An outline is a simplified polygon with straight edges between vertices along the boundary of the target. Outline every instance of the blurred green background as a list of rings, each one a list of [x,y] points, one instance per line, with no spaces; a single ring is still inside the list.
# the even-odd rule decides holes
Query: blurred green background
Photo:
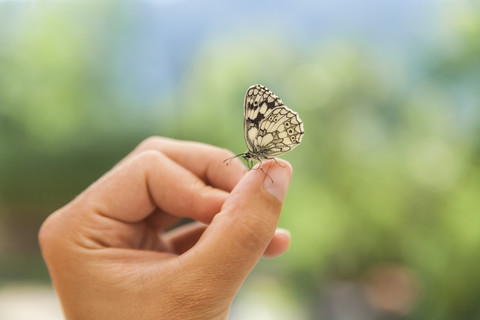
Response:
[[[232,319],[480,319],[480,49],[480,3],[476,1],[396,1],[364,0],[275,2],[163,1],[48,2],[0,0],[0,288],[29,284],[50,284],[36,241],[38,227],[49,214],[69,201],[151,134],[204,142],[240,152],[246,151],[242,129],[243,95],[250,84],[262,83],[273,91],[304,120],[305,134],[302,144],[284,157],[294,166],[294,176],[279,225],[292,231],[292,244],[288,252],[279,258],[262,260],[242,288],[232,309]]]

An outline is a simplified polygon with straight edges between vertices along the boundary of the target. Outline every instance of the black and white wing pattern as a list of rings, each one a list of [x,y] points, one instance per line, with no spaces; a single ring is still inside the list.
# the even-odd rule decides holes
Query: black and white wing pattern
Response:
[[[296,147],[301,141],[304,133],[303,124],[298,114],[284,105],[281,99],[263,85],[258,84],[250,87],[246,93],[244,103],[244,135],[248,150],[243,156],[248,161],[255,160],[260,162],[264,160],[273,158],[289,151]]]
[[[277,156],[287,152],[294,148],[300,143],[304,133],[303,124],[297,113],[285,106],[281,100],[272,92],[263,85],[258,84],[249,87],[246,93],[244,101],[244,135],[248,150],[245,152],[224,160],[228,165],[231,160],[237,157],[242,156],[247,162],[250,168],[253,166],[253,160],[260,162],[259,168],[273,181],[269,174],[262,167],[262,161],[269,159],[273,159]]]

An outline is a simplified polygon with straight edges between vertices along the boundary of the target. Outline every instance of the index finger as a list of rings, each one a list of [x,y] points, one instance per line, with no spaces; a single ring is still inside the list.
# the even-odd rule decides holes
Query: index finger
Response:
[[[175,162],[192,172],[207,184],[224,190],[230,192],[240,180],[247,171],[247,170],[240,160],[234,159],[227,167],[222,161],[233,156],[232,152],[225,149],[202,143],[189,141],[183,141],[162,137],[155,136],[146,139],[121,161],[122,162],[136,155],[145,151],[152,150],[160,151]]]

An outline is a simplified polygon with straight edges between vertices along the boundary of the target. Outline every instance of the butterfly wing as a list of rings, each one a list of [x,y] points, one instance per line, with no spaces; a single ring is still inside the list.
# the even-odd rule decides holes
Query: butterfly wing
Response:
[[[286,152],[290,151],[300,143],[304,132],[302,122],[297,113],[285,106],[281,100],[272,92],[264,86],[258,84],[250,87],[246,92],[244,104],[244,131],[245,139],[249,152],[253,154],[258,160],[272,158]]]
[[[293,149],[300,143],[304,133],[303,124],[297,113],[285,106],[274,108],[260,124],[259,134],[254,141],[254,146],[258,150],[262,150],[261,153],[267,158],[271,158],[287,152]]]
[[[271,113],[274,108],[284,106],[283,102],[271,91],[262,85],[257,84],[248,88],[248,89],[245,95],[244,106],[244,130],[245,140],[249,151],[252,151],[254,146],[254,142],[259,133],[260,122],[263,121],[267,115]]]

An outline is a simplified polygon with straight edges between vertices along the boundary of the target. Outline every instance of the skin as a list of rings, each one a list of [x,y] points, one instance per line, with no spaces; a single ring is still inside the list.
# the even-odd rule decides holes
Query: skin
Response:
[[[276,228],[292,172],[290,164],[278,159],[280,166],[271,160],[263,162],[263,168],[272,178],[274,183],[260,170],[248,171],[237,158],[227,167],[221,162],[233,154],[229,151],[204,144],[154,137],[146,140],[108,172],[69,203],[49,216],[40,229],[39,240],[43,255],[67,319],[226,319],[233,299],[248,274],[262,256],[274,257],[287,250],[290,239],[288,231]],[[171,229],[182,217],[190,218],[195,222]]]

